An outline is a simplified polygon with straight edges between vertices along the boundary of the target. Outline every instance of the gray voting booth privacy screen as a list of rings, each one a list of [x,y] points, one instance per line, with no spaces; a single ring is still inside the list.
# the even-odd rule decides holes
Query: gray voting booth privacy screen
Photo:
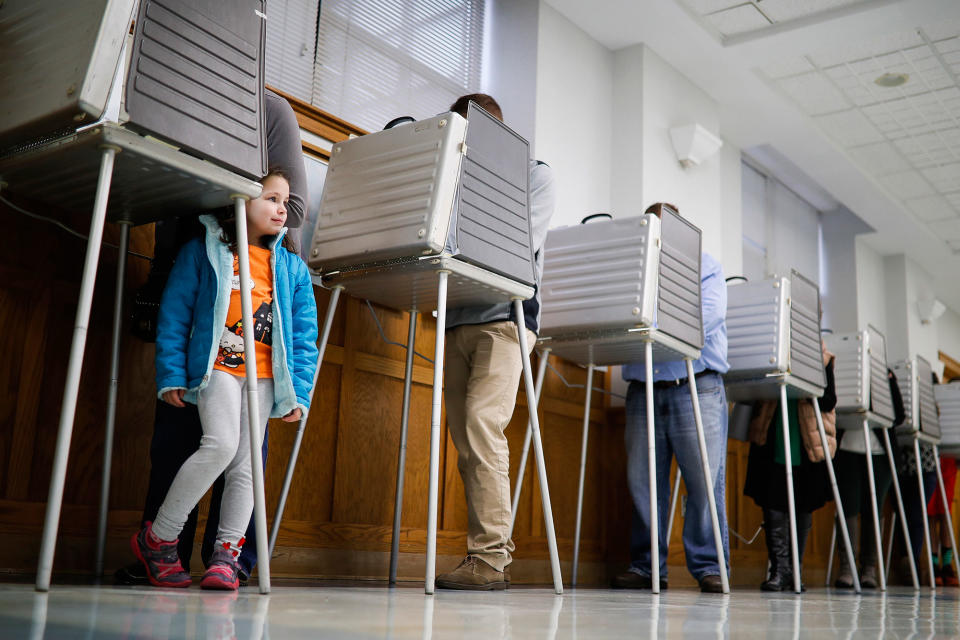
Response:
[[[904,407],[905,420],[898,432],[912,433],[917,431],[933,438],[940,438],[941,430],[934,389],[932,368],[929,362],[920,355],[911,359],[899,362],[893,369],[897,376]]]
[[[190,0],[189,4],[178,0],[140,0],[126,94],[126,108],[130,118],[128,126],[156,136],[201,156],[211,158],[245,176],[258,179],[267,172],[266,148],[264,144],[263,53],[266,30],[263,0]]]
[[[960,454],[960,382],[950,382],[952,383],[934,385],[934,393],[939,412],[939,425],[941,429],[941,452],[949,451],[955,455]]]
[[[703,346],[702,318],[700,310],[700,231],[665,206],[661,219],[654,214],[599,221],[555,229],[548,233],[544,255],[542,334],[554,337],[573,333],[599,330],[642,327],[656,328],[698,349]]]
[[[121,50],[133,15],[136,0],[80,0],[69,2],[58,0],[6,0],[0,4],[0,105],[0,155],[12,147],[42,137],[67,133],[79,126],[96,122],[104,113],[112,82],[120,61]]]
[[[527,141],[471,102],[467,119],[451,112],[334,144],[308,263],[313,268],[328,272],[364,265],[404,261],[444,253],[531,286],[534,282],[528,196],[529,166]]]
[[[466,138],[466,153],[461,164],[454,218],[451,224],[457,246],[447,246],[447,250],[463,260],[496,272],[528,285],[534,284],[534,261],[529,214],[529,149],[526,141],[476,104],[469,102]]]
[[[192,0],[189,4],[175,0],[141,0],[124,97],[129,120],[120,119],[128,128],[158,137],[175,146],[248,177],[261,178],[266,172],[263,114],[263,45],[265,34],[263,0]],[[4,0],[0,5],[0,155],[39,138],[63,135],[103,118],[133,15],[135,0]]]
[[[820,299],[817,285],[793,270],[790,277],[781,276],[761,281],[734,285],[728,288],[727,320],[729,372],[724,376],[728,380],[751,378],[774,373],[790,374],[816,387],[823,388],[826,382],[821,353],[820,334]]]
[[[867,329],[856,333],[827,337],[828,347],[836,354],[835,379],[837,391],[837,414],[871,412],[892,423],[895,418],[887,373],[885,339],[882,333],[871,326]]]

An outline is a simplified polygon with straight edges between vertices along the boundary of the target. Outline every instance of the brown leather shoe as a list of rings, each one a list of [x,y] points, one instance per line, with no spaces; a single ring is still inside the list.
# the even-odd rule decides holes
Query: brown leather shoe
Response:
[[[642,589],[646,590],[652,588],[652,577],[641,575],[633,571],[628,570],[617,575],[611,580],[611,587],[617,589]],[[668,588],[667,580],[660,579],[660,589],[664,590]]]
[[[437,588],[463,590],[503,590],[507,588],[508,582],[504,572],[497,570],[477,556],[468,555],[454,571],[437,576],[435,584]]]
[[[721,576],[717,575],[706,575],[699,580],[699,584],[701,592],[706,593],[722,593],[722,583]]]

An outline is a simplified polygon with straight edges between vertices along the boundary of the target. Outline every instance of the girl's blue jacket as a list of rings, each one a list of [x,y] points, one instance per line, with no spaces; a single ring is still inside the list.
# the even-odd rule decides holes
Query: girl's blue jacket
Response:
[[[158,396],[169,390],[185,388],[184,400],[196,404],[198,392],[208,384],[226,322],[233,274],[233,254],[228,245],[220,240],[220,227],[215,217],[206,215],[199,217],[206,228],[205,237],[192,240],[183,247],[177,258],[162,297],[158,320],[156,348],[156,368]],[[271,263],[273,278],[273,338],[272,359],[274,399],[270,417],[282,417],[300,406],[304,412],[309,408],[311,387],[317,364],[317,315],[312,283],[307,267],[300,257],[280,246],[285,229],[278,236],[271,249]]]

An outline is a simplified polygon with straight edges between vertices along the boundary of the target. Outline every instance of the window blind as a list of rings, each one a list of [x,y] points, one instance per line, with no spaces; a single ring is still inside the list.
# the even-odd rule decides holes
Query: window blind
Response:
[[[742,189],[743,265],[744,273],[751,281],[760,280],[772,274],[788,275],[793,268],[816,283],[820,281],[820,246],[819,235],[820,215],[819,211],[779,181],[742,162]]]
[[[459,95],[480,90],[483,41],[484,0],[323,0],[317,30],[317,52],[310,100],[315,106],[368,130],[380,130],[390,119],[406,114],[419,119],[444,111]]]
[[[316,58],[318,0],[269,0],[266,5],[267,23],[265,62],[265,78],[266,83],[309,103],[313,93],[314,69]]]

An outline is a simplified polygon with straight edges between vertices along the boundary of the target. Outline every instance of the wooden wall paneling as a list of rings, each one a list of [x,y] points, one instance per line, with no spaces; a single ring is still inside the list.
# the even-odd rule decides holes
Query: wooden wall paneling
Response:
[[[606,425],[601,433],[600,461],[602,466],[602,493],[604,521],[604,532],[603,536],[604,554],[608,566],[613,565],[615,571],[624,570],[629,562],[630,532],[633,507],[626,480],[626,454],[624,445],[625,415],[623,408],[613,408],[606,411]]]
[[[426,497],[429,485],[430,426],[432,403],[432,384],[414,383],[412,387],[405,463],[402,520],[402,530],[426,530],[427,526],[428,505]],[[401,549],[412,550],[405,532],[401,540]],[[395,483],[388,494],[393,505]],[[398,441],[392,449],[396,458]],[[441,484],[445,481],[441,476]],[[390,524],[392,527],[392,511]],[[439,508],[444,504],[440,501]],[[421,546],[417,551],[423,551]]]
[[[9,499],[21,500],[27,498],[34,443],[36,436],[35,423],[38,406],[41,401],[43,362],[35,356],[43,352],[50,295],[49,291],[38,286],[39,282],[34,281],[35,293],[7,290],[0,294],[0,347],[11,365],[0,372],[0,386],[5,392],[0,423],[7,425],[0,440],[7,443],[0,448],[7,463],[6,484],[4,494]]]

